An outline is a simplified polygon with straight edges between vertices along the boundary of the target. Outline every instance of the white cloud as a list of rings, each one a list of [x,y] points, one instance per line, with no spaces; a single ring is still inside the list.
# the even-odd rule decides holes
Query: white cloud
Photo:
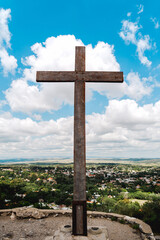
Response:
[[[11,18],[11,10],[9,9],[4,10],[6,9],[1,8],[0,11],[0,59],[1,65],[3,69],[4,76],[7,76],[8,74],[9,73],[14,74],[17,67],[17,61],[15,57],[11,55],[9,55],[6,49],[7,48],[11,48],[10,39],[11,41],[11,34],[8,27],[8,23]]]
[[[41,70],[74,70],[75,60],[75,46],[83,45],[82,41],[77,39],[72,35],[68,35],[66,36],[61,36],[48,38],[43,44],[37,43],[32,46],[33,55],[29,56],[22,60],[26,67],[23,72],[23,78],[13,81],[10,88],[5,92],[6,98],[10,106],[13,111],[19,111],[29,113],[36,111],[42,112],[47,111],[56,110],[60,108],[63,104],[73,104],[73,83],[46,83],[38,85],[30,85],[30,81],[35,83],[36,79],[36,71]],[[92,70],[119,71],[120,67],[115,58],[114,53],[114,46],[108,44],[103,42],[99,42],[93,49],[92,45],[86,45],[86,70]],[[92,89],[87,87],[86,97],[87,95],[87,100],[91,99],[92,95]]]
[[[139,74],[134,72],[130,72],[126,77],[125,81],[123,83],[119,84],[114,83],[104,84],[98,84],[98,86],[95,84],[88,84],[88,88],[90,88],[95,91],[97,91],[101,94],[106,96],[109,98],[120,98],[124,96],[126,96],[136,100],[139,100],[143,98],[144,96],[149,95],[151,94],[153,86],[150,84],[153,82],[144,82],[143,79],[140,78]]]
[[[150,95],[152,91],[152,86],[148,86],[146,82],[141,81],[138,73],[130,72],[127,76],[126,78],[128,82],[129,83],[127,88],[126,91],[126,95],[127,95],[131,98],[136,100],[140,100],[143,96]]]
[[[91,157],[153,157],[158,157],[160,153],[159,145],[160,141],[159,134],[160,136],[160,100],[154,104],[151,104],[140,106],[133,100],[126,99],[121,101],[115,100],[111,100],[106,108],[106,111],[102,114],[94,113],[91,115],[86,116],[87,124],[86,128],[87,148],[87,155]],[[55,121],[54,120],[46,121],[39,120],[38,122],[31,119],[32,118],[21,119],[13,117],[10,113],[0,114],[0,144],[1,142],[0,155],[1,158],[10,157],[35,157],[72,157],[73,149],[73,117],[61,118]]]
[[[15,118],[11,116],[7,116],[1,115],[0,118],[0,130],[1,134],[0,139],[1,144],[0,153],[0,157],[5,157],[9,158],[17,157],[32,157],[36,156],[41,157],[53,156],[55,153],[61,156],[65,156],[72,153],[72,131],[73,117],[55,120],[35,122],[31,118],[21,119]]]
[[[107,43],[102,42],[98,42],[98,43],[93,49],[92,45],[87,45],[86,48],[86,70],[89,71],[120,71],[120,66],[116,59],[116,58],[114,55],[114,45],[110,45]]]
[[[159,64],[152,70],[155,70],[160,69],[160,64]]]
[[[128,11],[127,16],[130,17],[132,13],[130,11],[129,13]]]
[[[6,98],[12,110],[18,112],[18,111],[30,114],[35,111],[42,112],[54,110],[58,110],[62,105],[64,103],[74,104],[73,103],[73,84],[65,83],[60,83],[62,84],[53,83],[55,84],[49,83],[41,84],[40,88],[36,85],[29,85],[26,81],[19,79],[17,80],[12,82],[11,87],[5,92]]]
[[[54,70],[58,71],[74,70],[75,60],[75,46],[82,46],[84,45],[82,41],[74,37],[74,35],[61,35],[57,37],[51,37],[47,39],[43,44],[39,43],[34,44],[31,48],[34,54],[21,60],[23,64],[30,67],[24,70],[24,79],[28,81],[29,80],[35,82],[35,72],[38,70]],[[86,70],[119,70],[120,68],[119,64],[118,64],[114,55],[114,46],[103,42],[99,42],[93,49],[92,45],[86,45]]]
[[[4,76],[7,76],[9,72],[13,74],[15,74],[15,70],[17,67],[17,59],[13,56],[8,54],[8,52],[3,48],[1,49],[0,50],[0,59],[1,65],[3,68]]]
[[[8,21],[11,20],[11,10],[9,9],[6,10],[2,8],[0,10],[0,46],[5,45],[6,43],[7,47],[11,47],[10,46],[11,33],[9,32],[8,25]]]
[[[145,105],[141,107],[133,100],[123,100],[122,101],[114,100],[110,101],[108,106],[106,108],[106,112],[103,114],[93,114],[87,117],[88,124],[87,128],[87,132],[88,148],[94,152],[93,155],[100,156],[117,156],[140,157],[145,156],[151,157],[159,155],[159,145],[160,140],[158,135],[160,132],[160,123],[159,116],[160,112],[159,105],[160,107],[160,102],[158,102],[154,105]],[[154,152],[156,148],[158,152]]]
[[[39,114],[33,114],[33,118],[38,121],[41,121],[42,120],[42,116]]]
[[[6,100],[5,100],[0,100],[0,108],[1,108],[8,103],[7,102]]]
[[[140,4],[138,7],[137,5],[138,9],[138,13],[136,14],[139,14],[143,12],[144,10],[144,5]]]
[[[136,34],[140,28],[138,25],[138,22],[132,22],[127,20],[123,20],[122,23],[122,28],[120,34],[119,32],[120,37],[124,40],[126,44],[133,43],[131,44],[136,44],[137,40],[136,39]]]
[[[6,100],[13,111],[19,112],[18,111],[31,114],[33,112],[42,112],[56,110],[60,109],[65,104],[73,104],[73,95],[74,91],[73,87],[73,83],[51,83],[35,84],[36,78],[36,70],[74,70],[75,52],[75,45],[83,45],[82,40],[76,40],[74,36],[68,35],[66,36],[61,36],[48,38],[43,44],[37,43],[32,46],[33,55],[32,55],[22,60],[26,67],[23,72],[23,77],[12,82],[10,88],[5,91]],[[137,73],[130,73],[127,77],[127,82],[117,84],[107,83],[102,84],[94,83],[88,83],[86,90],[87,101],[92,99],[93,91],[97,91],[101,94],[106,96],[109,98],[119,98],[125,96],[138,100],[152,92],[152,87],[143,82],[140,78]],[[114,46],[108,44],[103,42],[99,42],[93,49],[92,45],[86,45],[86,70],[101,71],[119,71],[120,67],[114,55]],[[138,48],[141,49],[143,58],[143,53],[147,46],[145,45]]]
[[[138,57],[140,61],[142,64],[147,66],[147,67],[151,66],[152,62],[144,55],[144,53],[146,50],[150,50],[152,47],[152,46],[149,35],[147,35],[143,36],[142,34],[138,32],[141,27],[141,26],[138,25],[138,22],[132,22],[127,20],[123,20],[122,23],[122,28],[120,34],[119,32],[120,37],[124,40],[126,44],[130,44],[131,43],[137,46],[136,52],[138,53]]]
[[[157,21],[156,17],[152,18],[151,19],[151,20],[154,24],[155,29],[158,29],[160,26],[158,20]]]
[[[144,57],[144,53],[146,50],[150,50],[151,48],[150,38],[149,35],[145,35],[144,37],[138,40],[137,45],[137,49],[139,60],[140,60],[142,64],[146,65],[148,68],[152,63],[152,62],[148,60],[148,59],[145,55]]]

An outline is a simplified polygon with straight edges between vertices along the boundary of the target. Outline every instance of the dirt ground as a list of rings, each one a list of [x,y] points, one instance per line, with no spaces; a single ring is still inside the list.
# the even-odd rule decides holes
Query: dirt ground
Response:
[[[2,240],[6,238],[16,240],[20,240],[21,238],[29,240],[44,240],[46,236],[53,236],[55,231],[59,228],[65,225],[70,224],[71,226],[71,217],[62,216],[58,216],[56,217],[50,216],[50,217],[37,220],[35,219],[19,219],[11,220],[9,216],[3,217],[1,215],[0,220],[0,239]],[[109,237],[110,240],[141,240],[140,235],[137,231],[133,229],[128,225],[105,219],[97,218],[88,218],[88,226],[104,226],[108,229]]]

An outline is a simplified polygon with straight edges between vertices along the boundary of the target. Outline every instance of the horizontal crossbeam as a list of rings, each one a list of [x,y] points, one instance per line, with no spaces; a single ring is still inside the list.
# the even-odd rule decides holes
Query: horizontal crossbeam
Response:
[[[78,81],[93,82],[109,82],[114,83],[119,82],[123,82],[123,72],[111,72],[93,71],[76,72],[74,71],[39,71],[37,72],[36,81],[39,82],[74,82]]]

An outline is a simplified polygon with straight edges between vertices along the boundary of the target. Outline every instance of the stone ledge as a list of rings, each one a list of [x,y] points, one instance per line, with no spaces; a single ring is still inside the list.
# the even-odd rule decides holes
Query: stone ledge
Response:
[[[99,217],[100,218],[105,218],[116,221],[124,221],[124,223],[129,224],[132,226],[137,225],[139,230],[141,233],[142,239],[154,240],[155,239],[151,228],[148,224],[144,223],[142,220],[135,218],[119,214],[113,213],[97,212],[91,211],[87,211],[87,213],[88,217],[95,218]],[[38,219],[47,217],[50,215],[58,216],[62,215],[69,216],[73,215],[71,210],[61,210],[41,209],[31,208],[25,207],[21,207],[23,208],[5,209],[0,210],[0,217],[1,215],[4,216],[10,215],[13,213],[19,218],[33,218]]]

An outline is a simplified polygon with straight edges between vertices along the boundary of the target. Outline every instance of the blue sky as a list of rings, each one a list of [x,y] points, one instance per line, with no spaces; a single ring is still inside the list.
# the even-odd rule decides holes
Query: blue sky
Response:
[[[37,84],[35,74],[37,70],[74,70],[74,52],[75,46],[86,45],[86,69],[101,71],[124,71],[124,84],[86,84],[86,125],[87,157],[160,157],[159,147],[160,143],[160,54],[160,18],[159,13],[160,1],[142,0],[131,1],[123,0],[93,1],[85,0],[79,2],[73,1],[57,1],[25,0],[21,1],[15,0],[0,0],[0,7],[0,140],[0,159],[33,157],[38,158],[72,157],[73,149],[73,84]]]

